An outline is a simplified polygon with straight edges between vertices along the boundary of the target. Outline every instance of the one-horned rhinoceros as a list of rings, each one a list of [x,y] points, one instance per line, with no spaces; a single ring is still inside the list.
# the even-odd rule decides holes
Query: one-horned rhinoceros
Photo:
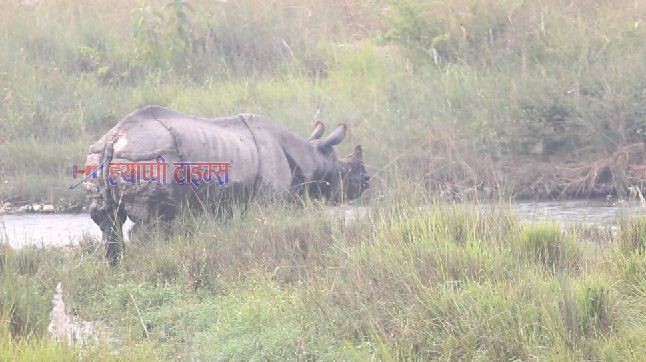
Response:
[[[244,115],[222,118],[203,118],[185,114],[158,106],[147,106],[129,114],[90,148],[85,167],[98,167],[93,177],[88,177],[84,184],[91,201],[90,211],[92,219],[99,225],[106,248],[108,261],[115,262],[120,258],[123,248],[122,225],[127,217],[140,226],[154,219],[168,222],[174,218],[186,200],[188,205],[204,208],[249,201],[253,196],[305,196],[336,201],[357,199],[369,186],[369,177],[363,164],[361,146],[356,146],[352,154],[342,159],[337,158],[334,147],[344,139],[347,127],[341,124],[329,135],[321,140],[325,127],[318,121],[310,138],[305,139],[260,116]],[[197,162],[228,163],[228,178],[227,183],[183,184],[177,181],[178,165],[193,165]],[[149,165],[139,170],[143,175],[133,172],[140,164]],[[151,177],[152,169],[157,165],[158,178]],[[118,182],[118,169],[122,182]],[[124,174],[128,167],[134,168]],[[182,167],[179,174],[185,175]]]

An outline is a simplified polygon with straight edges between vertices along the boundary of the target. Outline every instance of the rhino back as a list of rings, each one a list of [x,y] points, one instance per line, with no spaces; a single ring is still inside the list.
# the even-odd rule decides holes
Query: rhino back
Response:
[[[308,142],[300,137],[260,116],[242,116],[219,118],[201,118],[157,106],[147,106],[129,114],[91,147],[87,162],[101,163],[106,143],[113,143],[113,162],[125,162],[154,161],[157,156],[162,155],[168,164],[167,179],[171,183],[164,185],[151,184],[119,185],[114,195],[126,203],[128,214],[144,220],[152,205],[164,200],[171,202],[192,194],[191,186],[174,184],[172,180],[174,162],[231,162],[229,177],[231,188],[215,188],[216,192],[232,192],[240,187],[256,187],[266,189],[273,194],[286,192],[290,189],[293,173],[293,162],[295,158],[304,172],[310,178],[316,165]],[[207,188],[202,188],[198,191],[203,192]]]

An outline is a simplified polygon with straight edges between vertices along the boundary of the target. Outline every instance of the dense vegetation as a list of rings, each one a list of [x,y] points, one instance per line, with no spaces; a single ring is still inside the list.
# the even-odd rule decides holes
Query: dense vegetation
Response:
[[[294,1],[173,1],[169,2],[118,0],[101,4],[70,0],[48,1],[2,1],[0,54],[0,180],[0,194],[4,200],[81,200],[82,192],[68,192],[72,163],[82,164],[87,147],[126,114],[143,104],[158,104],[201,115],[214,116],[251,112],[263,114],[305,135],[316,118],[332,124],[346,122],[352,126],[352,142],[363,143],[370,164],[376,168],[393,167],[431,189],[458,196],[473,191],[530,197],[624,194],[629,186],[643,186],[646,128],[646,32],[643,3],[630,0],[569,2],[563,1],[462,0],[445,2],[399,1],[346,1],[332,5],[322,0]]]
[[[367,216],[348,223],[321,205],[258,205],[226,222],[204,215],[184,214],[170,237],[157,231],[135,235],[127,245],[124,263],[113,269],[105,263],[100,243],[90,237],[74,248],[0,248],[0,360],[225,359],[283,360],[450,359],[510,360],[521,359],[638,360],[646,354],[646,220],[638,218],[624,220],[615,235],[592,227],[522,223],[504,208],[484,210],[434,200],[496,194],[531,197],[582,196],[624,193],[633,185],[644,189],[646,124],[646,44],[645,3],[631,0],[601,1],[513,0],[396,1],[160,1],[0,0],[0,201],[82,201],[84,192],[66,190],[72,182],[70,166],[84,163],[86,147],[129,112],[144,104],[159,104],[193,114],[218,116],[246,112],[260,113],[306,136],[314,120],[351,125],[350,139],[340,150],[350,152],[352,144],[361,143],[373,176],[373,199]],[[47,334],[54,289],[61,281],[68,313],[86,321],[99,321],[99,342],[89,348],[54,343]]]
[[[140,235],[128,244],[124,263],[111,269],[102,258],[102,248],[93,240],[87,240],[79,247],[59,249],[27,248],[3,251],[0,266],[0,359],[31,358],[53,360],[66,358],[133,359],[250,360],[351,360],[420,358],[425,359],[540,360],[639,360],[646,352],[646,222],[642,219],[626,220],[621,226],[617,243],[610,244],[603,230],[592,228],[564,228],[556,223],[527,224],[517,221],[505,208],[484,212],[476,208],[440,204],[420,209],[415,198],[397,196],[373,206],[368,216],[347,224],[336,214],[313,204],[304,210],[288,205],[258,205],[225,225],[207,217],[186,215],[176,226],[176,234],[168,240],[157,234]],[[68,312],[85,320],[101,322],[99,346],[85,350],[53,344],[45,335],[55,285],[62,280]]]

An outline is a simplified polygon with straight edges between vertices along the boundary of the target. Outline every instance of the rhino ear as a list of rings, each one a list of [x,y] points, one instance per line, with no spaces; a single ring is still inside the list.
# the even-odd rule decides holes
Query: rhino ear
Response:
[[[342,142],[346,134],[347,126],[344,124],[340,124],[333,132],[320,142],[319,147],[323,149],[328,149]]]
[[[313,132],[310,136],[308,140],[313,140],[318,139],[323,135],[325,128],[324,124],[320,121],[315,122],[315,126]]]

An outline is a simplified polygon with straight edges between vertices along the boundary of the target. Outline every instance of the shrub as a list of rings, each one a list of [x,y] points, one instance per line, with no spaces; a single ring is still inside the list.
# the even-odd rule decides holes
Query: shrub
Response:
[[[646,252],[646,216],[638,216],[636,217],[622,219],[619,226],[618,241],[620,250],[625,253],[629,253],[633,252],[642,253]]]
[[[537,224],[526,224],[521,228],[518,242],[521,254],[538,263],[548,269],[554,271],[563,270],[578,266],[582,255],[582,251],[575,238],[563,232],[559,223],[551,222],[546,222]]]
[[[566,338],[574,345],[581,344],[586,338],[604,335],[611,331],[617,321],[616,298],[612,290],[604,281],[592,278],[572,282],[568,280],[562,281],[560,287],[561,297],[559,301],[559,307],[564,327],[567,332]]]

